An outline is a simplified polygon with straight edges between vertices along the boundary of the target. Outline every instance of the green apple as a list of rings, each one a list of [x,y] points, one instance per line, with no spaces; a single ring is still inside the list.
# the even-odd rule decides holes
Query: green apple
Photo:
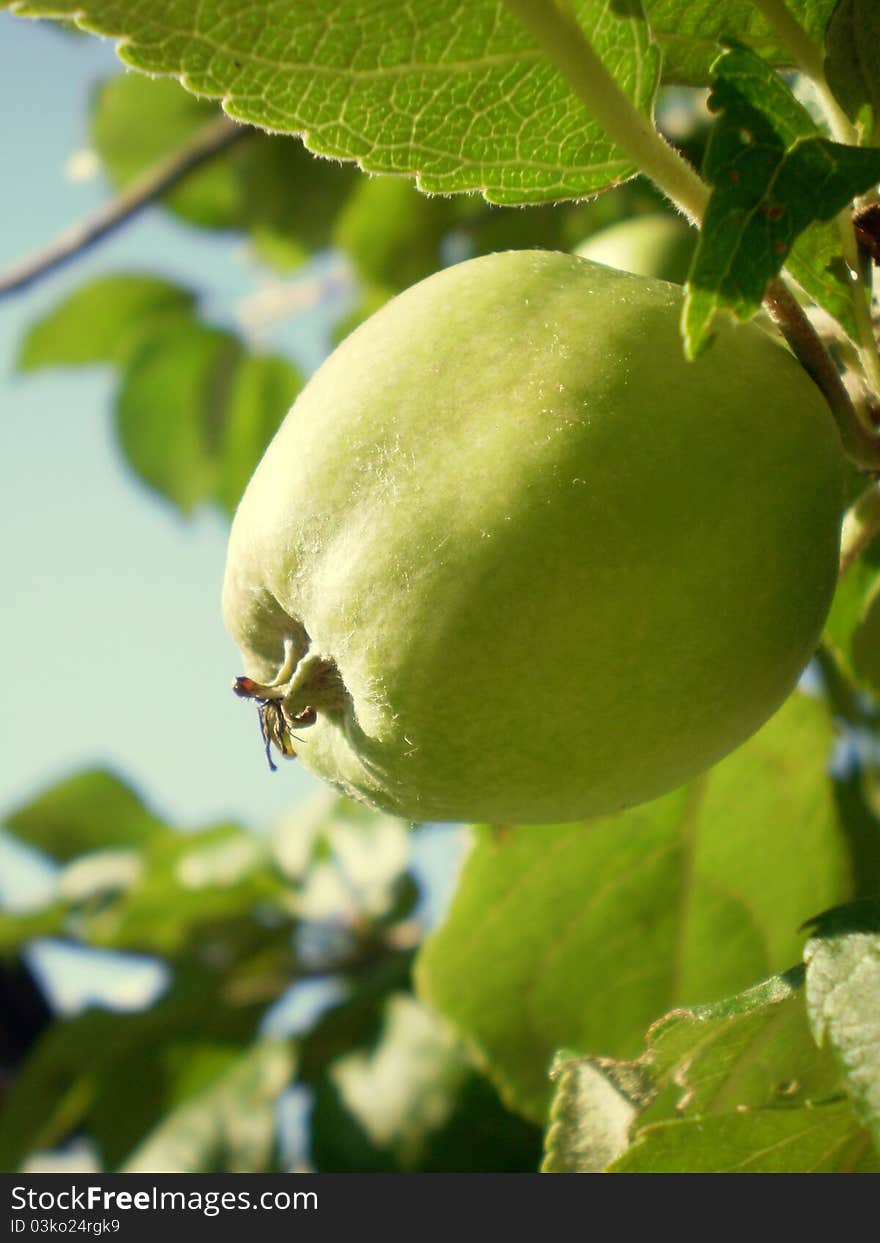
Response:
[[[652,277],[683,284],[686,280],[699,234],[681,218],[667,213],[657,212],[627,219],[601,230],[587,238],[574,252],[584,258],[639,275]]]
[[[258,699],[266,739],[347,794],[412,819],[552,822],[605,813],[658,796],[708,767],[752,734],[785,699],[815,647],[831,599],[837,568],[842,467],[838,433],[818,389],[789,354],[755,326],[725,325],[697,363],[685,361],[678,332],[680,290],[564,254],[525,250],[480,257],[436,274],[393,299],[343,342],[305,387],[253,475],[232,526],[224,589],[224,616],[247,670],[237,692]]]

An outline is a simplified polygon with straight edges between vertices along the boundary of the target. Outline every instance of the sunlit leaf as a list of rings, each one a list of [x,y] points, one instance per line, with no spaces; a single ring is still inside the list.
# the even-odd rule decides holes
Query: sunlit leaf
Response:
[[[828,312],[854,340],[858,338],[858,326],[853,301],[858,292],[842,256],[840,233],[836,221],[814,221],[797,239],[785,261],[786,269],[816,304]]]
[[[164,827],[132,788],[113,773],[100,769],[92,769],[75,775],[56,784],[7,816],[5,824],[17,837],[60,861],[66,861],[86,852],[114,847],[142,846]]]
[[[861,122],[868,135],[880,120],[880,9],[874,0],[840,0],[834,12],[828,28],[825,70],[828,83],[852,120]]]
[[[880,1153],[880,901],[866,901],[829,912],[815,921],[814,932],[805,950],[807,969],[807,1002],[813,1032],[819,1044],[831,1050],[843,1071],[843,1079],[859,1115],[870,1129]]]
[[[294,1061],[289,1043],[278,1041],[260,1041],[241,1056],[210,1086],[169,1113],[135,1150],[123,1165],[121,1173],[261,1173],[274,1169],[276,1147],[275,1102],[292,1077]]]
[[[650,1074],[639,1062],[615,1062],[609,1059],[582,1059],[560,1054],[551,1071],[554,1088],[545,1143],[545,1155],[541,1170],[548,1173],[572,1173],[601,1172],[626,1150],[632,1130],[640,1112],[656,1094]]]
[[[334,1062],[318,1087],[313,1120],[312,1156],[320,1170],[359,1170],[444,1171],[468,1169],[495,1171],[535,1169],[538,1158],[538,1133],[504,1111],[490,1087],[477,1073],[464,1048],[434,1015],[409,995],[397,993],[389,996],[379,1037],[369,1048],[351,1050]]]
[[[302,383],[296,369],[282,357],[249,355],[238,338],[229,333],[193,321],[185,330],[159,334],[147,341],[125,370],[116,403],[116,430],[127,459],[140,478],[186,513],[205,501],[217,499],[232,513],[250,476]]]
[[[271,23],[262,5],[234,0],[160,0],[143,9],[121,0],[40,0],[14,5],[24,15],[75,16],[80,26],[122,39],[119,54],[132,66],[150,73],[179,75],[191,92],[222,100],[229,114],[270,130],[304,135],[309,149],[332,158],[355,160],[367,171],[412,174],[426,191],[479,191],[496,203],[550,202],[597,192],[632,175],[634,170],[508,10],[492,0],[418,0],[408,5],[348,0],[302,3],[273,10]],[[574,12],[621,87],[645,116],[651,109],[659,73],[659,57],[644,21],[639,0],[574,0]]]
[[[41,367],[101,363],[123,364],[146,336],[169,325],[183,324],[191,317],[195,302],[194,294],[167,281],[151,275],[126,274],[103,277],[83,286],[30,326],[20,346],[18,365],[24,371]]]
[[[205,227],[233,229],[247,233],[260,256],[280,268],[291,268],[328,244],[334,216],[351,191],[362,182],[355,169],[313,158],[300,142],[253,130],[219,159],[215,159],[188,176],[166,196],[165,204],[187,221]],[[148,78],[137,74],[122,74],[103,83],[96,95],[92,119],[92,140],[114,185],[121,187],[180,148],[219,115],[217,105],[196,98],[173,80]]]
[[[612,817],[572,825],[479,829],[445,924],[427,941],[418,975],[425,996],[472,1042],[511,1102],[533,1119],[544,1118],[548,1093],[547,1072],[554,1052],[564,1046],[600,1056],[637,1056],[646,1026],[672,1006],[720,998],[801,957],[800,923],[827,903],[821,895],[853,893],[862,869],[876,871],[880,834],[850,823],[825,772],[834,730],[821,703],[796,695],[757,736],[699,780],[655,802]]]
[[[604,1168],[630,1172],[851,1170],[875,1165],[865,1133],[851,1107],[838,1105],[840,1075],[833,1058],[818,1049],[811,1035],[805,1007],[802,967],[769,980],[716,1004],[673,1011],[648,1029],[645,1053],[634,1063],[591,1058],[560,1058],[543,1169],[551,1171],[594,1172]]]
[[[880,1165],[848,1102],[839,1102],[795,1109],[743,1111],[703,1119],[662,1122],[646,1129],[633,1146],[609,1168],[614,1173],[880,1173]]]
[[[750,0],[672,0],[644,0],[652,32],[663,52],[663,81],[702,85],[709,80],[711,65],[726,44],[735,41],[748,45],[771,65],[793,68],[793,55],[770,26],[759,5]],[[786,0],[786,7],[813,40],[821,46],[825,28],[837,0]]]
[[[42,1037],[4,1096],[0,1113],[0,1169],[15,1170],[30,1151],[55,1147],[72,1134],[84,1129],[95,1137],[107,1166],[112,1167],[121,1162],[162,1115],[189,1092],[202,1089],[204,1082],[238,1055],[243,1042],[252,1039],[260,1009],[222,1004],[209,978],[200,973],[181,977],[174,989],[149,1010],[131,1015],[93,1009],[75,1018],[56,1021]]]

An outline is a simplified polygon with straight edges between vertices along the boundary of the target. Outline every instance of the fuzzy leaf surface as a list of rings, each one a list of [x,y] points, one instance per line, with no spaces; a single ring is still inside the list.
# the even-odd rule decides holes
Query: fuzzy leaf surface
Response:
[[[839,1101],[839,1070],[832,1056],[816,1047],[806,1017],[803,967],[771,978],[717,1004],[672,1011],[648,1030],[645,1053],[634,1063],[588,1058],[566,1060],[560,1068],[546,1141],[544,1170],[594,1172],[604,1169],[647,1172],[752,1170],[756,1171],[845,1170],[868,1167],[875,1161],[865,1132],[852,1108]],[[707,1140],[701,1153],[699,1136]]]
[[[819,1045],[830,1048],[843,1071],[846,1087],[860,1116],[871,1131],[880,1151],[880,901],[867,901],[828,912],[816,921],[814,934],[806,946],[808,1012],[815,1037]]]
[[[271,131],[301,134],[310,150],[335,159],[355,160],[367,171],[414,175],[422,189],[433,192],[477,191],[497,203],[548,202],[595,193],[632,175],[636,170],[589,117],[564,80],[506,8],[492,0],[416,0],[405,6],[361,0],[307,0],[268,11],[258,0],[159,0],[145,8],[120,0],[54,0],[50,3],[13,2],[14,12],[31,16],[74,17],[82,28],[120,39],[119,53],[128,64],[149,74],[176,74],[193,93],[222,101],[228,114]],[[650,37],[639,0],[574,0],[574,12],[616,81],[645,116],[650,111],[659,78],[660,56]]]

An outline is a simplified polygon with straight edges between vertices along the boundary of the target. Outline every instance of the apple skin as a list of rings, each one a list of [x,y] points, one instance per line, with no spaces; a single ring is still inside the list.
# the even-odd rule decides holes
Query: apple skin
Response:
[[[414,820],[553,822],[604,814],[660,795],[710,766],[750,736],[786,698],[818,641],[836,579],[842,487],[840,439],[820,393],[792,357],[754,326],[724,325],[698,362],[685,362],[678,333],[681,290],[560,253],[521,250],[480,257],[435,274],[389,302],[339,346],[304,389],[259,464],[233,521],[224,588],[223,614],[250,676],[264,683],[276,678],[288,644],[284,703],[292,715],[314,706],[318,722],[296,733],[295,749],[305,766],[350,796]]]
[[[577,247],[574,253],[584,258],[635,274],[683,284],[686,280],[699,234],[681,218],[667,213],[656,212],[623,220],[593,234]]]

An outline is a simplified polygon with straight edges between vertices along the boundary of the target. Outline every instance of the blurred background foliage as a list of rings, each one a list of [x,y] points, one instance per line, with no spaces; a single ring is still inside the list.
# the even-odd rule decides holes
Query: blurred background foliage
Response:
[[[224,823],[186,832],[162,821],[117,773],[94,768],[63,780],[5,817],[6,835],[51,866],[55,881],[45,904],[0,911],[2,1050],[0,1169],[65,1166],[136,1170],[529,1170],[540,1163],[541,1128],[507,1109],[464,1045],[412,991],[412,963],[438,902],[438,872],[412,865],[414,838],[444,831],[380,818],[330,796],[296,807],[271,831]],[[201,309],[211,290],[181,287],[149,271],[117,271],[82,283],[24,328],[18,352],[18,369],[104,365],[115,372],[114,425],[117,442],[132,472],[186,515],[207,502],[230,516],[259,457],[306,378],[292,360],[260,348],[266,325],[295,316],[340,285],[346,293],[333,334],[337,341],[394,294],[450,261],[509,247],[571,248],[620,218],[659,210],[653,188],[636,181],[597,201],[522,209],[493,208],[477,197],[427,197],[406,178],[365,176],[353,167],[313,158],[297,140],[242,128],[235,143],[177,183],[161,203],[190,227],[238,233],[264,272],[262,288],[243,306],[239,333],[215,323]],[[217,123],[218,109],[189,95],[175,82],[119,72],[94,90],[89,142],[111,189],[121,190]],[[70,1017],[52,1010],[52,989],[29,955],[29,946],[44,938],[80,951],[107,950],[162,966],[147,1004],[119,1008],[100,1003]],[[310,259],[329,253],[337,260],[325,277],[297,276]],[[89,972],[85,956],[71,969]]]
[[[821,699],[799,697],[758,739],[715,770],[695,818],[688,789],[616,820],[579,827],[546,853],[539,829],[479,830],[448,920],[413,970],[422,945],[448,904],[447,871],[431,865],[438,841],[448,861],[461,845],[443,826],[409,826],[325,794],[296,805],[271,827],[224,822],[187,830],[166,821],[116,772],[94,767],[61,780],[5,816],[6,835],[53,876],[43,899],[0,909],[0,1167],[163,1171],[536,1170],[551,1090],[546,1068],[561,1046],[610,1057],[634,1057],[651,1018],[685,1002],[714,1000],[798,959],[797,924],[823,906],[875,891],[880,868],[875,789],[877,647],[858,634],[878,626],[872,562],[850,577],[831,617],[829,658],[812,692],[829,691],[842,739]],[[186,288],[146,270],[120,270],[85,281],[24,327],[18,353],[19,370],[100,365],[114,371],[113,422],[118,445],[132,475],[187,516],[205,504],[231,516],[252,469],[307,376],[291,358],[263,347],[269,329],[343,290],[332,335],[337,341],[394,294],[446,264],[508,247],[575,249],[614,262],[613,228],[660,222],[664,246],[631,262],[670,279],[684,279],[681,226],[650,186],[637,178],[591,201],[522,208],[494,208],[475,196],[427,197],[403,177],[374,176],[307,154],[300,142],[242,127],[222,151],[176,182],[161,204],[189,227],[238,235],[261,274],[259,289],[240,304],[237,331],[213,321],[209,288]],[[219,112],[171,81],[118,72],[93,93],[89,144],[111,190],[123,191],[218,122]],[[46,939],[73,954],[70,969],[88,976],[97,950],[151,976],[130,998],[67,1013],[31,950]],[[667,88],[659,112],[669,135],[698,164],[709,120],[697,92]],[[862,1133],[848,1112],[847,1141]]]

